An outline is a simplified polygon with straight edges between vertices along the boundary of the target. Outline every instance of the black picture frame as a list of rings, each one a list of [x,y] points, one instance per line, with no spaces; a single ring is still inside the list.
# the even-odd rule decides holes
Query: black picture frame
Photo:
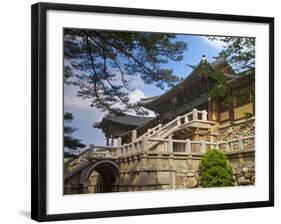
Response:
[[[108,7],[83,5],[44,3],[38,3],[32,6],[32,15],[31,20],[32,32],[31,30],[32,40],[31,56],[32,62],[31,69],[32,77],[32,103],[31,108],[32,134],[31,177],[32,175],[31,186],[31,218],[38,221],[70,220],[79,219],[109,217],[141,215],[186,212],[213,210],[248,208],[274,206],[274,18],[266,17],[261,17],[219,14],[156,10],[131,8]],[[47,145],[46,131],[47,126],[46,83],[46,14],[48,10],[57,10],[93,13],[104,13],[161,17],[200,19],[222,21],[249,22],[269,24],[269,120],[269,184],[269,200],[263,201],[236,203],[214,204],[190,206],[165,207],[153,208],[91,212],[62,214],[54,214],[50,215],[46,214],[46,143]]]

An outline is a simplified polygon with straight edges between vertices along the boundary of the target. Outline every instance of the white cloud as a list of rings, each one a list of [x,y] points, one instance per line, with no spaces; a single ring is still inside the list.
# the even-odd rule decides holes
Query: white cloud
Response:
[[[146,97],[142,90],[140,89],[136,89],[134,90],[128,95],[130,103],[134,103],[138,102],[141,98],[146,98]],[[153,111],[146,109],[144,109],[148,112],[148,116],[155,116],[155,113]],[[135,112],[128,112],[128,114],[135,115]]]
[[[141,98],[145,98],[146,97],[142,90],[138,89],[137,89],[133,90],[133,91],[129,93],[128,98],[129,96],[129,100],[131,103],[135,103],[138,102]]]
[[[143,87],[145,84],[142,79],[139,75],[125,75],[125,78],[129,80],[130,89],[131,88],[133,89]]]
[[[203,42],[213,48],[220,50],[222,50],[224,45],[224,42],[220,41],[219,39],[217,40],[208,40],[210,39],[206,36],[203,36],[199,37]]]

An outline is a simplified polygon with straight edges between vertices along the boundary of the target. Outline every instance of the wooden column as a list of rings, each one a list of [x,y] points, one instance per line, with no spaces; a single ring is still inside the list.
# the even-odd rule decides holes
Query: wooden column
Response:
[[[230,121],[234,121],[235,120],[234,113],[234,105],[232,101],[231,104],[230,102],[228,109],[229,107],[229,119]]]
[[[109,146],[109,138],[110,137],[106,136],[106,145]]]
[[[212,101],[210,97],[208,99],[208,120],[211,121],[212,121]]]

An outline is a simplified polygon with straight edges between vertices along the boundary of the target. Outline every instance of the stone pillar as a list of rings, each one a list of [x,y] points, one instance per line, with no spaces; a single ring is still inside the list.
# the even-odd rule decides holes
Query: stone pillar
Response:
[[[186,141],[185,148],[185,152],[189,154],[191,153],[191,144],[190,139],[187,139]]]
[[[224,151],[229,152],[231,151],[231,149],[229,143],[226,143],[225,146],[226,146],[226,150]]]
[[[176,187],[176,176],[174,164],[174,155],[172,152],[169,156],[169,165],[170,169],[169,167],[170,171],[170,187],[171,189],[175,189]]]
[[[143,136],[142,139],[142,151],[147,151],[148,147],[148,137],[147,136]]]
[[[192,111],[192,114],[193,120],[198,120],[198,112],[196,108],[195,107]]]
[[[137,131],[136,130],[132,130],[132,142],[134,142],[137,138]]]
[[[184,118],[184,122],[186,123],[190,122],[189,121],[187,114],[186,114]]]
[[[125,156],[126,156],[127,152],[126,154],[126,147],[127,146],[123,145],[122,150],[122,155]]]
[[[89,147],[89,151],[88,154],[89,152],[88,157],[89,160],[93,159],[94,149],[94,144],[90,144]]]
[[[187,169],[190,170],[192,169],[192,162],[191,147],[191,143],[190,139],[187,139],[186,141],[185,148],[185,152],[188,153],[187,162]]]
[[[241,136],[239,136],[239,138],[238,149],[242,151],[244,150],[244,145],[243,140]]]
[[[171,152],[169,153],[173,152],[173,145],[172,136],[171,134],[168,138],[168,152]]]
[[[132,142],[131,145],[131,153],[135,153],[136,151],[136,147],[135,142]]]
[[[204,110],[202,112],[202,119],[203,121],[207,121],[207,112],[208,111]]]
[[[147,153],[143,153],[141,156],[141,165],[139,175],[140,183],[141,187],[140,188],[142,191],[147,189],[147,187],[145,181],[145,180],[147,176],[147,174],[145,170],[146,166],[147,157]]]
[[[179,127],[181,124],[180,117],[178,115],[177,120],[177,126]]]
[[[122,144],[122,138],[120,137],[118,137],[118,144],[117,142],[118,146],[119,148]]]
[[[238,155],[239,167],[242,168],[244,167],[244,161],[242,153],[239,153]]]
[[[202,154],[206,152],[206,145],[203,141],[200,146],[200,151]]]
[[[120,137],[118,137],[118,139],[117,146],[118,144],[117,155],[118,157],[122,156],[122,147],[121,149],[122,142],[122,138]]]

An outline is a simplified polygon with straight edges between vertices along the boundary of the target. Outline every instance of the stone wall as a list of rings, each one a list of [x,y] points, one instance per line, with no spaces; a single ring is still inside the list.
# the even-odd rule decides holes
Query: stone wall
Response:
[[[144,156],[139,157],[143,160],[141,164],[136,157],[133,162],[132,159],[120,161],[122,163],[120,175],[117,185],[118,191],[127,191],[150,190],[176,189],[195,188],[200,187],[200,179],[198,171],[201,158],[199,154],[188,155],[181,153],[159,153],[157,154],[149,153]],[[255,154],[254,150],[243,152],[232,152],[226,154],[233,169],[234,186],[247,185],[253,185],[255,182]]]
[[[175,151],[162,150],[158,148],[166,144],[159,144],[156,151],[140,152],[117,159],[116,162],[119,168],[119,174],[115,183],[110,187],[111,191],[125,192],[130,191],[157,190],[170,189],[180,189],[200,187],[200,178],[198,172],[200,162],[202,154],[191,150],[191,153]],[[233,169],[233,178],[235,186],[246,185],[255,185],[255,150],[254,139],[244,140],[245,150],[238,150],[238,140],[230,144],[231,151],[225,151],[223,147],[220,148],[226,155]],[[217,133],[216,138],[212,141],[227,141],[235,139],[239,139],[239,137],[253,136],[255,133],[255,127],[254,118],[250,118],[246,120],[242,120],[231,123],[219,125],[215,128],[211,129],[211,133],[207,134]],[[83,189],[81,189],[81,184],[78,177],[74,176],[69,179],[65,185],[65,193],[83,193],[104,192],[104,188],[101,180],[97,173],[93,173],[89,178],[89,183],[83,183]],[[71,164],[75,167],[76,164]]]
[[[237,186],[251,185],[255,185],[255,169],[254,167],[248,168],[249,167],[245,167],[241,168],[233,169],[234,176],[233,177],[234,181],[234,185]]]
[[[233,139],[238,139],[240,135],[241,136],[245,137],[248,136],[254,136],[255,134],[255,121],[254,117],[251,118],[242,120],[229,123],[223,124],[218,127],[218,134],[219,132],[218,139],[220,141],[225,141]]]

